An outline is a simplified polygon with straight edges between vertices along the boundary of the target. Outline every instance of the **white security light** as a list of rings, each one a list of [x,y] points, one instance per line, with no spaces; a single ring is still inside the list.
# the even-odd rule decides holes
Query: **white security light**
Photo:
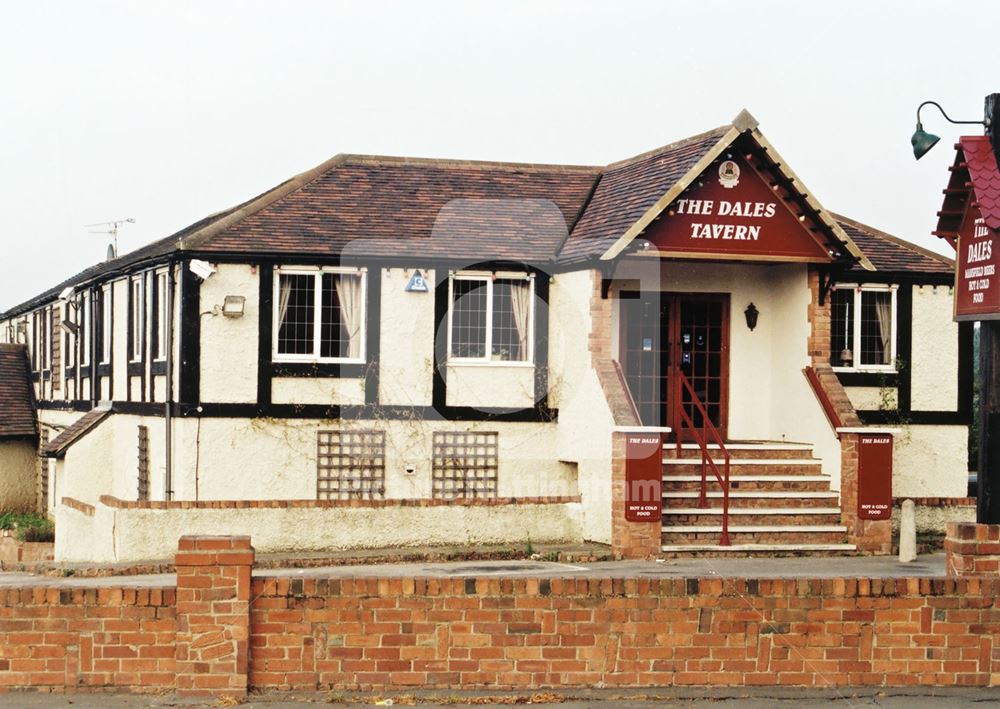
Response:
[[[58,297],[59,300],[64,302],[69,300],[72,296],[74,292],[74,288],[70,285],[61,291]]]
[[[189,270],[204,282],[206,280],[216,272],[216,268],[206,261],[195,259],[189,263]]]

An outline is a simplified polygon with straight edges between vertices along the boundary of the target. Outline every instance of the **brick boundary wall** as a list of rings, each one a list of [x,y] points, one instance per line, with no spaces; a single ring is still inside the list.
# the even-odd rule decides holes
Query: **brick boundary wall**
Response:
[[[47,691],[124,690],[244,697],[248,689],[351,689],[383,691],[417,686],[436,689],[481,688],[716,686],[1000,686],[1000,578],[815,579],[499,578],[302,578],[249,574],[253,553],[247,538],[187,537],[180,544],[177,588],[0,588],[0,689],[31,688]]]
[[[944,546],[946,557],[946,568],[948,576],[961,577],[971,576],[973,577],[992,576],[1000,579],[1000,525],[952,522],[948,522]]]

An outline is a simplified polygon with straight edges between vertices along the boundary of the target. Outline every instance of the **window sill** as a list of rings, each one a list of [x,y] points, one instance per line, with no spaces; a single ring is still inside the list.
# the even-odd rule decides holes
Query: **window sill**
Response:
[[[880,367],[876,366],[856,367],[836,367],[832,367],[833,371],[839,374],[888,374],[893,375],[898,374],[897,368],[891,367]]]
[[[452,367],[463,367],[502,368],[531,369],[535,367],[534,362],[525,362],[494,360],[448,360],[445,366]]]

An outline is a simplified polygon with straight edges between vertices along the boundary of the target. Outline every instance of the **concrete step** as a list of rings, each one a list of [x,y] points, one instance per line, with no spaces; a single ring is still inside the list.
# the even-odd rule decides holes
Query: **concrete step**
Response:
[[[778,507],[792,509],[804,509],[822,507],[830,508],[839,505],[840,493],[833,491],[771,490],[762,491],[731,490],[729,498],[730,510],[739,509],[771,508]],[[665,512],[677,507],[690,507],[697,504],[701,493],[696,489],[664,491],[662,500]],[[713,509],[722,508],[722,492],[710,485],[706,496],[708,505]]]
[[[731,458],[730,463],[730,475],[751,474],[800,474],[805,475],[822,473],[822,462],[817,459],[785,459],[779,460],[767,459]],[[667,459],[663,461],[664,475],[701,473],[701,459],[683,459]],[[724,465],[724,459],[714,459],[715,466],[722,472]]]
[[[726,448],[732,457],[778,459],[811,458],[813,449],[811,445],[799,443],[769,442],[731,442],[726,444]],[[676,444],[664,443],[664,455],[671,457],[700,459],[701,454],[699,445],[693,443],[684,443],[678,456],[676,450]],[[713,451],[719,451],[718,444],[708,444],[708,450]]]
[[[730,497],[733,492],[740,491],[752,492],[757,491],[799,491],[804,492],[811,491],[820,492],[829,490],[830,482],[829,476],[776,476],[735,476],[730,478]],[[664,493],[678,491],[693,491],[700,490],[701,480],[700,476],[667,476],[663,478],[662,487]],[[719,490],[719,482],[711,475],[707,480],[707,486],[709,490]]]
[[[825,508],[801,508],[793,509],[771,508],[744,509],[740,508],[730,509],[730,524],[737,524],[743,526],[779,526],[838,525],[842,519],[839,508]],[[662,518],[662,523],[671,527],[704,526],[719,525],[722,514],[721,508],[712,509],[686,508],[665,508]]]
[[[754,525],[729,525],[729,536],[731,544],[835,544],[844,543],[846,539],[846,528],[839,525]],[[718,544],[722,533],[721,525],[711,525],[695,526],[681,525],[662,528],[661,544]]]
[[[727,547],[722,547],[716,544],[665,544],[661,547],[661,551],[669,555],[699,554],[726,555],[751,554],[760,555],[795,555],[809,553],[848,553],[856,551],[856,545],[843,543],[827,544],[733,544]]]

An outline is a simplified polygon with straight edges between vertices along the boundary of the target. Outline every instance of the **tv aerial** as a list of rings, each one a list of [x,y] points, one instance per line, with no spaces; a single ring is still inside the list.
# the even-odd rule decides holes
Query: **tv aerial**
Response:
[[[95,234],[104,234],[112,237],[111,241],[108,245],[107,260],[112,260],[118,256],[118,231],[121,226],[125,224],[135,224],[135,219],[130,217],[122,219],[84,225],[86,228],[93,227],[106,227],[105,229],[99,230],[93,230],[88,233]]]

